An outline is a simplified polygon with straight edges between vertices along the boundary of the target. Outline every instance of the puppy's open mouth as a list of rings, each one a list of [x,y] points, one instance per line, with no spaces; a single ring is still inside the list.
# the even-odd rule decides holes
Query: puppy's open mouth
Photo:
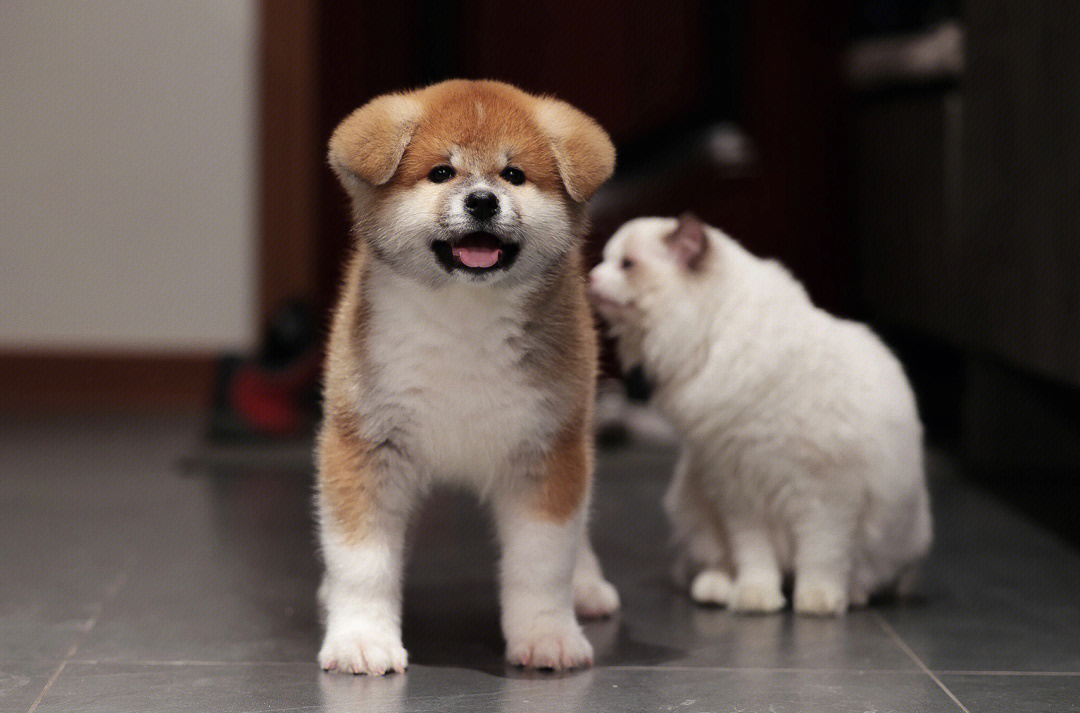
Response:
[[[436,240],[431,247],[442,266],[449,271],[458,270],[474,273],[480,273],[507,268],[516,258],[519,248],[517,244],[505,241],[494,235],[483,232],[474,232],[462,236],[452,241]]]

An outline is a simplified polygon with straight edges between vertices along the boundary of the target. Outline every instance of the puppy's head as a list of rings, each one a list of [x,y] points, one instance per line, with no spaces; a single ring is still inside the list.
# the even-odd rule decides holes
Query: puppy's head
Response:
[[[711,249],[705,225],[693,215],[685,214],[679,218],[640,218],[630,221],[619,228],[605,246],[602,262],[591,271],[589,277],[590,296],[598,311],[611,324],[636,323],[663,303],[666,296],[699,278],[708,268]]]
[[[514,282],[562,259],[575,245],[584,226],[584,203],[611,174],[614,167],[614,149],[606,133],[590,118],[562,101],[530,95],[498,81],[457,81],[443,82],[420,90],[378,97],[354,112],[337,127],[330,141],[329,161],[354,201],[358,231],[376,255],[402,273],[434,285],[454,280],[473,282]]]

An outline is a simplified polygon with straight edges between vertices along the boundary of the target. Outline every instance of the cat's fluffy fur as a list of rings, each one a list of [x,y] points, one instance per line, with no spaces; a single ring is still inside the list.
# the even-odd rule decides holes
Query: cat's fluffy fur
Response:
[[[635,219],[618,230],[605,248],[603,261],[590,275],[591,292],[612,333],[625,367],[641,365],[654,385],[654,402],[676,427],[683,448],[665,504],[679,552],[675,575],[689,585],[694,600],[725,605],[742,612],[769,612],[783,608],[782,580],[794,576],[794,610],[810,614],[839,614],[882,590],[901,585],[929,548],[932,530],[923,467],[922,431],[913,394],[899,361],[865,325],[839,319],[814,306],[800,283],[778,262],[756,258],[724,233],[686,217]]]

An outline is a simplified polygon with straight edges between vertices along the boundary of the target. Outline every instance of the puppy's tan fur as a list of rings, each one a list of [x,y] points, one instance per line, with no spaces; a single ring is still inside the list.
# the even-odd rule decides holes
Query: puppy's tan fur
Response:
[[[325,419],[318,443],[317,505],[328,576],[322,590],[327,607],[327,638],[318,658],[325,668],[377,673],[406,666],[400,639],[400,572],[404,523],[413,500],[432,482],[445,479],[475,487],[491,500],[503,545],[502,608],[509,660],[518,664],[567,668],[591,662],[591,649],[574,620],[569,601],[590,614],[606,614],[618,607],[617,593],[603,578],[584,534],[593,463],[591,422],[597,357],[596,337],[587,301],[580,242],[587,225],[584,203],[613,171],[615,151],[603,130],[588,116],[557,99],[532,96],[501,82],[454,81],[373,100],[346,118],[330,139],[329,161],[353,200],[357,239],[333,323],[326,368]],[[497,235],[517,258],[496,271],[462,273],[436,259],[438,245],[477,231]],[[464,196],[474,190],[493,191],[500,201],[498,214],[484,222],[464,210]],[[453,179],[428,180],[435,166],[453,166]],[[503,176],[507,166],[522,170],[528,181],[514,184]]]
[[[615,150],[604,131],[589,117],[557,99],[531,96],[506,84],[490,81],[476,82],[449,81],[416,91],[379,97],[352,113],[335,131],[330,142],[329,159],[332,166],[347,184],[358,179],[379,187],[391,181],[400,186],[415,183],[441,160],[448,142],[469,146],[481,154],[489,153],[510,142],[521,149],[514,161],[543,190],[565,190],[574,201],[586,201],[614,170]],[[485,130],[484,113],[498,113],[501,126],[494,132]]]
[[[545,517],[562,522],[580,507],[590,491],[594,457],[592,419],[598,358],[596,335],[583,283],[578,277],[583,269],[582,257],[575,253],[568,270],[532,301],[533,319],[529,329],[540,331],[542,348],[529,353],[525,362],[539,384],[565,383],[566,396],[573,399],[575,415],[550,443],[541,478],[536,483],[535,506]],[[363,536],[368,525],[366,515],[375,487],[369,465],[372,444],[363,437],[350,401],[365,377],[365,346],[368,304],[363,292],[367,250],[362,244],[355,247],[333,322],[327,359],[326,414],[319,441],[317,491],[329,507],[339,527],[351,542]]]
[[[370,462],[372,443],[360,435],[349,396],[349,383],[359,383],[365,368],[365,344],[367,317],[367,303],[361,292],[367,250],[361,246],[355,250],[346,272],[346,277],[334,317],[327,357],[326,374],[336,374],[338,378],[327,379],[325,394],[325,419],[318,443],[317,493],[320,499],[326,503],[340,530],[348,541],[354,542],[364,534],[368,525],[366,514],[371,504],[373,483]]]

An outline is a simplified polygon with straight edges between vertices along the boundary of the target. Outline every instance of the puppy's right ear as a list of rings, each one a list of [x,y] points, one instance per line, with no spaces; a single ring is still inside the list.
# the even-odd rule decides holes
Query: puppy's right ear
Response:
[[[679,217],[676,229],[664,239],[680,264],[691,271],[699,268],[708,250],[708,244],[704,223],[691,213],[686,212]]]
[[[615,149],[610,138],[595,120],[569,104],[553,98],[545,97],[537,100],[536,109],[538,121],[551,137],[558,171],[568,194],[576,202],[583,202],[589,199],[595,192],[613,173],[615,164]]]
[[[360,181],[375,186],[384,184],[392,178],[411,139],[422,114],[422,105],[415,97],[404,94],[389,94],[375,98],[352,113],[335,129],[329,143],[329,162],[345,187],[352,191]]]

